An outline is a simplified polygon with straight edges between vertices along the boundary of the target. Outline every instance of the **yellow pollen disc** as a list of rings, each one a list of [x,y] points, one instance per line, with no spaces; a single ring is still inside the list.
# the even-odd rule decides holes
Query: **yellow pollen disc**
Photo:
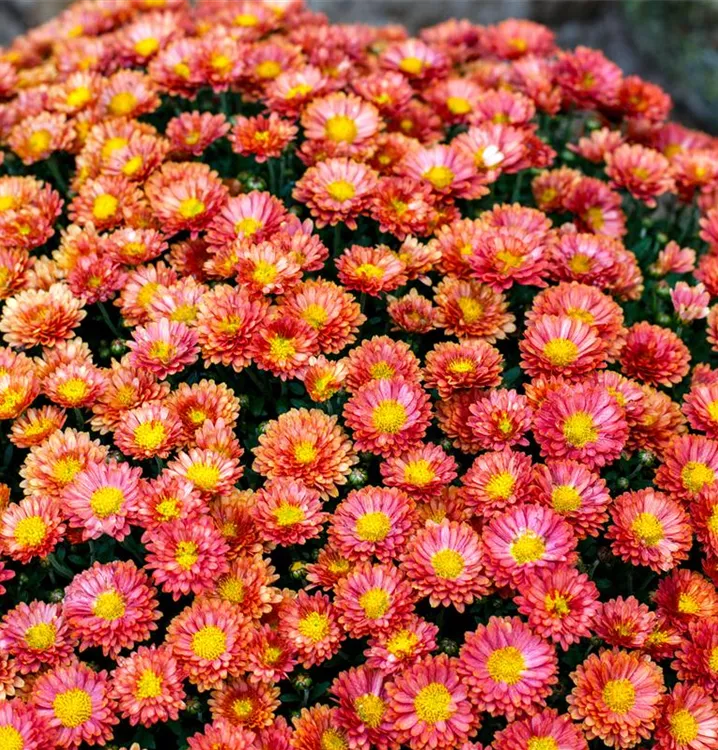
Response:
[[[379,432],[385,434],[395,434],[401,431],[407,420],[407,415],[405,407],[399,402],[393,399],[386,399],[378,404],[374,409],[372,413],[372,422],[375,429]]]
[[[322,641],[329,633],[329,620],[326,614],[313,611],[301,618],[298,624],[297,628],[300,634],[314,643]]]
[[[432,567],[436,575],[441,578],[450,580],[454,580],[460,576],[464,569],[465,565],[463,556],[455,550],[451,549],[443,549],[432,555],[431,560]]]
[[[414,707],[417,718],[426,724],[434,725],[438,722],[443,722],[448,721],[455,712],[455,708],[452,708],[452,697],[450,692],[444,684],[437,682],[433,682],[423,688],[419,691],[414,699]]]
[[[543,348],[543,354],[550,363],[557,367],[565,367],[573,363],[579,355],[579,350],[577,346],[573,341],[563,338],[556,338],[547,342]]]
[[[184,137],[184,141],[186,145],[190,146],[194,146],[199,142],[201,134],[200,131],[194,130],[188,132]]]
[[[669,729],[671,734],[679,744],[687,744],[695,740],[699,733],[699,724],[691,712],[686,709],[683,709],[678,711],[669,718]]]
[[[281,74],[282,68],[279,62],[272,60],[266,60],[255,67],[255,72],[257,76],[263,79],[272,79]]]
[[[65,728],[75,728],[87,722],[92,717],[92,701],[90,696],[86,691],[79,688],[74,688],[57,694],[53,702],[53,711],[55,716]]]
[[[701,608],[697,600],[691,595],[687,593],[681,593],[679,595],[677,608],[679,613],[686,614],[696,614],[700,612]]]
[[[317,450],[312,442],[308,441],[299,441],[294,447],[294,451],[293,451],[295,460],[300,464],[305,465],[312,463],[316,458],[318,454]]]
[[[269,646],[264,649],[262,656],[263,663],[271,666],[276,664],[279,660],[282,655],[282,650],[278,647]]]
[[[276,335],[270,341],[269,351],[271,358],[275,361],[284,361],[292,358],[296,353],[296,348],[292,339]]]
[[[522,255],[511,252],[507,250],[502,250],[497,252],[495,258],[501,265],[501,269],[502,273],[507,274],[512,270],[521,267],[523,264],[525,259]]]
[[[190,570],[199,558],[198,547],[196,543],[192,541],[181,541],[176,544],[174,559],[181,568],[186,571]]]
[[[337,180],[328,184],[326,188],[331,198],[339,202],[344,202],[352,199],[356,195],[356,190],[353,184],[345,180]]]
[[[232,709],[233,713],[238,720],[244,721],[251,716],[253,709],[253,701],[249,698],[236,699],[232,704]]]
[[[316,303],[312,303],[303,310],[301,314],[302,319],[315,329],[319,329],[326,324],[328,317],[328,312],[324,307]]]
[[[551,500],[553,509],[557,512],[561,514],[572,512],[580,508],[582,504],[582,499],[580,494],[572,485],[559,485],[552,488]]]
[[[71,405],[80,404],[87,396],[89,388],[86,382],[80,378],[72,378],[58,386],[58,394],[62,397],[64,401]]]
[[[56,627],[50,623],[43,622],[32,626],[25,631],[24,638],[25,642],[30,649],[38,651],[42,651],[50,648],[55,644],[56,636]]]
[[[314,89],[308,84],[302,83],[290,88],[284,95],[285,99],[289,99],[290,100],[299,97],[305,96],[311,93]]]
[[[350,562],[343,558],[338,558],[328,563],[327,567],[330,572],[336,575],[343,575],[349,572],[351,568]]]
[[[9,195],[0,195],[0,212],[4,212],[13,209],[17,206],[17,198],[13,195]]]
[[[218,593],[223,600],[239,604],[243,602],[245,595],[245,588],[242,581],[234,577],[229,576],[223,579],[218,586]]]
[[[351,118],[345,115],[335,115],[327,120],[325,128],[326,137],[334,142],[340,142],[353,143],[357,136],[358,130],[355,121]]]
[[[95,516],[101,519],[103,519],[120,511],[124,502],[124,494],[119,488],[108,486],[95,490],[90,499],[90,506]]]
[[[480,302],[471,297],[466,296],[458,298],[457,303],[465,323],[470,324],[477,322],[482,317],[484,309]]]
[[[436,475],[429,462],[424,459],[419,459],[407,463],[404,469],[404,481],[409,484],[419,487],[424,487],[428,484],[433,481]]]
[[[391,601],[389,594],[383,588],[373,588],[364,593],[359,599],[359,603],[367,618],[373,620],[378,619],[384,616],[389,608]]]
[[[710,531],[714,534],[718,535],[718,504],[713,506],[711,514],[707,522],[707,526]]]
[[[462,115],[467,114],[473,110],[470,103],[467,99],[460,97],[449,97],[446,101],[446,105],[450,112],[455,115]]]
[[[379,542],[385,540],[391,529],[391,521],[389,517],[386,513],[379,511],[367,513],[359,517],[356,522],[356,532],[361,540],[373,542]]]
[[[596,442],[599,436],[599,432],[594,423],[593,418],[589,413],[582,411],[577,411],[566,418],[563,425],[563,434],[566,441],[572,446],[578,448],[582,448],[591,443]]]
[[[137,304],[143,308],[147,307],[154,297],[159,288],[159,284],[155,282],[148,282],[143,285],[137,296]]]
[[[124,615],[126,608],[124,599],[120,593],[113,589],[102,593],[96,598],[92,606],[92,611],[95,616],[107,621],[113,621],[119,619]]]
[[[575,320],[579,320],[590,325],[594,324],[595,319],[592,313],[587,310],[580,308],[573,307],[566,310],[566,315],[571,318]]]
[[[140,700],[144,700],[157,697],[161,695],[163,682],[162,677],[149,668],[144,670],[136,684],[135,697]]]
[[[262,285],[266,285],[271,283],[276,279],[278,272],[276,265],[260,259],[256,264],[252,273],[252,279],[256,282]]]
[[[105,220],[111,218],[116,214],[119,204],[118,198],[110,194],[106,193],[96,197],[93,203],[92,213],[95,218],[99,220]]]
[[[386,702],[374,693],[368,693],[358,697],[354,701],[354,709],[357,715],[363,723],[370,728],[374,729],[380,726],[386,711]]]
[[[534,531],[529,529],[524,532],[514,539],[510,546],[509,551],[517,564],[522,565],[540,560],[545,552],[545,544],[542,538]]]
[[[491,678],[495,682],[501,682],[509,685],[513,685],[519,682],[526,667],[526,663],[522,654],[518,648],[511,646],[506,646],[493,651],[487,661],[487,670]]]
[[[137,98],[130,92],[120,92],[112,97],[109,103],[109,109],[110,113],[116,116],[124,116],[129,114],[134,110],[138,103]]]
[[[184,62],[180,62],[173,66],[173,71],[178,77],[186,79],[190,77],[191,71],[188,65]]]
[[[204,627],[199,630],[192,636],[191,647],[195,655],[201,659],[212,661],[221,656],[226,651],[226,634],[218,627],[210,625]]]
[[[559,750],[558,744],[554,738],[550,736],[535,736],[528,739],[526,750]]]
[[[74,478],[77,473],[82,469],[82,465],[80,461],[73,457],[65,457],[57,461],[53,468],[53,477],[59,484],[64,485],[69,484]]]
[[[708,659],[708,666],[712,672],[718,673],[718,647],[714,647],[711,651],[710,655]]]
[[[37,154],[43,153],[50,147],[51,141],[51,135],[49,131],[43,129],[33,132],[28,139],[27,144],[28,148],[32,153]]]
[[[393,378],[396,373],[396,371],[394,367],[384,360],[374,363],[369,369],[369,372],[372,378],[380,380]]]
[[[458,374],[473,373],[476,368],[476,363],[472,360],[466,357],[463,357],[452,360],[447,368],[451,373]]]
[[[509,472],[501,472],[491,476],[485,487],[485,492],[492,500],[507,499],[511,496],[515,485],[515,477]]]
[[[135,155],[125,162],[121,169],[122,173],[127,176],[130,177],[138,172],[141,167],[142,167],[144,162],[143,157],[139,155]]]
[[[179,206],[179,212],[182,218],[189,220],[197,217],[204,213],[206,206],[202,201],[195,197],[189,197],[182,201]]]
[[[8,724],[0,726],[0,747],[4,750],[24,750],[25,746],[24,740],[20,732],[11,725]]]
[[[47,533],[47,525],[40,516],[30,516],[20,520],[16,525],[12,536],[21,548],[33,548],[38,546],[45,540]]]
[[[387,642],[386,647],[390,654],[397,658],[404,658],[412,655],[419,641],[418,636],[410,630],[401,630],[392,636]]]
[[[617,679],[615,680],[609,680],[604,687],[602,693],[603,700],[606,705],[613,713],[624,714],[631,710],[635,704],[635,689],[631,681],[627,679]]]
[[[159,41],[153,37],[148,37],[135,43],[134,49],[137,54],[142,57],[147,57],[156,52],[159,48]]]
[[[208,416],[207,412],[197,407],[193,407],[188,411],[187,416],[192,424],[198,426],[203,424],[207,420]]]
[[[418,75],[424,70],[424,62],[419,58],[410,56],[405,58],[400,61],[399,66],[400,70],[411,75]]]
[[[92,95],[88,87],[80,86],[69,92],[66,98],[67,105],[74,108],[78,108],[83,106],[89,102],[92,97]]]
[[[582,274],[588,273],[591,269],[592,265],[592,261],[590,257],[581,253],[577,253],[568,260],[568,266],[573,273]]]
[[[700,462],[689,461],[683,468],[681,472],[682,483],[684,487],[694,493],[698,493],[706,484],[712,484],[715,479],[715,474],[713,470],[704,463]]]
[[[240,13],[235,16],[233,20],[233,25],[244,27],[250,27],[255,26],[259,23],[259,19],[256,15],[249,13]]]
[[[429,181],[433,187],[440,189],[447,188],[453,183],[455,176],[452,170],[446,166],[434,165],[423,173],[422,176],[425,180]]]
[[[145,450],[155,450],[162,444],[166,437],[166,431],[164,425],[158,419],[140,424],[134,429],[134,441],[137,446]]]
[[[304,521],[306,516],[302,508],[285,502],[273,510],[273,514],[279,527],[288,527]]]
[[[103,144],[101,152],[103,159],[108,159],[112,154],[128,145],[129,141],[125,138],[118,136],[106,140]]]
[[[646,547],[652,547],[657,545],[664,537],[664,532],[662,524],[654,514],[645,512],[639,514],[633,522],[631,528],[634,533]]]
[[[220,471],[218,467],[211,464],[199,463],[195,463],[188,468],[186,474],[187,479],[202,491],[208,492],[215,489],[220,478]]]
[[[156,514],[162,521],[166,522],[181,517],[179,504],[176,498],[170,498],[165,499],[158,503],[155,509]]]
[[[603,227],[605,223],[605,218],[602,210],[599,206],[595,206],[588,209],[583,216],[584,221],[596,232],[600,231]]]
[[[322,734],[320,740],[320,750],[346,750],[349,746],[347,741],[341,733],[333,728],[328,728]]]
[[[551,594],[547,594],[544,601],[545,607],[548,612],[561,618],[570,613],[570,608],[568,600],[556,590]]]

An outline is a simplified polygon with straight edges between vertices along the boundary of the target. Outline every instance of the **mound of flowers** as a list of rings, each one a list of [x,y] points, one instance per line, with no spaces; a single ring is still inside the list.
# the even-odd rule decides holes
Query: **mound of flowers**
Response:
[[[87,0],[19,39],[0,53],[0,476],[0,749],[47,750],[103,745],[148,750],[597,750],[601,748],[718,749],[718,373],[718,180],[718,140],[668,121],[671,99],[658,86],[623,72],[596,49],[559,50],[549,28],[513,19],[487,28],[452,19],[410,38],[402,27],[335,25],[297,0]]]

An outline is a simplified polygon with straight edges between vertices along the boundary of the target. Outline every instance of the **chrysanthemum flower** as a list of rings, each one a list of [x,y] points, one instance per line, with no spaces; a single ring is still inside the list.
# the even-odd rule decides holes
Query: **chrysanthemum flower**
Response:
[[[227,134],[231,128],[224,114],[215,114],[208,112],[191,111],[183,113],[171,119],[168,123],[164,134],[169,140],[172,151],[182,156],[190,154],[196,156],[201,155],[207,147]]]
[[[643,647],[652,631],[657,619],[656,614],[650,610],[647,605],[641,603],[634,597],[624,598],[620,596],[600,604],[594,623],[595,636],[603,640],[609,645],[630,649],[634,649]]]
[[[294,730],[292,734],[291,743],[292,750],[310,750],[324,746],[328,748],[347,748],[348,744],[345,731],[339,726],[338,710],[322,704],[318,704],[309,709],[303,707],[301,712],[292,719]]]
[[[214,750],[218,748],[225,750],[246,750],[254,744],[256,737],[255,733],[250,730],[234,726],[225,720],[217,720],[210,724],[206,724],[203,730],[192,735],[187,740],[189,750]]]
[[[277,317],[273,319],[265,319],[254,335],[249,352],[258,368],[262,370],[267,370],[282,380],[297,376],[310,357],[319,353],[319,349],[316,330],[302,319],[286,317]]]
[[[401,379],[373,381],[362,386],[350,399],[344,407],[344,416],[347,426],[352,430],[355,447],[359,450],[367,450],[383,456],[399,455],[423,439],[431,418],[431,412],[428,393],[418,384]]]
[[[287,678],[294,668],[297,662],[295,654],[288,641],[275,629],[267,623],[254,631],[248,649],[248,660],[247,667],[250,682],[275,683]]]
[[[654,734],[656,750],[708,750],[718,737],[718,718],[717,707],[702,688],[696,685],[688,685],[679,682],[667,697]]]
[[[568,144],[568,149],[588,160],[597,164],[604,162],[606,156],[614,151],[625,142],[624,138],[621,132],[617,130],[612,130],[607,127],[603,127],[592,131],[586,136],[579,138],[577,144]]]
[[[610,747],[629,748],[652,736],[660,712],[665,690],[662,670],[647,656],[615,649],[590,655],[570,676],[576,686],[567,698],[570,716],[579,723],[587,739],[600,739]]]
[[[626,341],[619,358],[623,373],[629,377],[634,377],[652,385],[661,385],[670,386],[681,381],[689,371],[690,353],[685,344],[670,330],[644,321],[636,324],[628,330]]]
[[[698,431],[706,433],[709,438],[718,439],[718,382],[704,385],[694,385],[684,398],[682,409],[692,428]]]
[[[389,70],[397,70],[408,78],[423,81],[442,77],[449,66],[449,61],[446,55],[438,49],[418,39],[411,39],[401,42],[397,42],[386,49],[383,53],[380,61],[382,68]]]
[[[301,114],[301,122],[306,139],[320,142],[323,149],[329,157],[360,157],[368,155],[370,142],[380,129],[381,122],[378,111],[374,105],[350,93],[338,92],[313,99]]]
[[[624,144],[605,155],[607,176],[611,179],[611,183],[613,187],[626,189],[635,198],[644,202],[650,207],[654,207],[656,203],[655,198],[666,192],[671,192],[676,188],[671,173],[669,161],[661,154],[653,149],[637,144]]]
[[[344,251],[336,261],[340,281],[347,289],[354,290],[376,297],[380,297],[382,292],[392,291],[406,283],[405,263],[385,245],[378,245],[374,247],[365,247],[357,245],[353,245]]]
[[[424,373],[426,387],[436,388],[441,398],[447,398],[457,390],[478,387],[488,388],[499,385],[503,362],[503,357],[493,345],[480,340],[468,340],[460,343],[446,342],[439,343],[426,355]]]
[[[27,165],[48,159],[56,151],[69,151],[74,143],[73,133],[65,114],[60,113],[43,112],[37,115],[23,118],[10,132],[7,138],[7,143],[15,154]]]
[[[447,453],[442,447],[431,443],[426,443],[397,456],[387,458],[380,465],[380,470],[384,483],[388,486],[398,488],[412,496],[422,498],[431,497],[439,493],[442,488],[450,484],[457,476],[457,464],[453,457]]]
[[[239,240],[248,239],[258,243],[275,238],[288,216],[286,209],[281,201],[270,193],[257,190],[229,198],[219,212],[213,219],[207,231],[207,240],[212,245],[224,245]]]
[[[306,65],[300,69],[284,71],[270,82],[265,89],[265,97],[269,108],[285,116],[296,118],[308,102],[324,93],[329,84],[328,79],[319,68],[312,65]]]
[[[14,742],[16,747],[26,750],[49,750],[55,740],[56,731],[44,717],[40,717],[34,709],[18,698],[13,700],[6,700],[0,703],[0,735],[9,746]]]
[[[316,562],[308,564],[305,569],[307,579],[312,585],[308,588],[319,587],[325,591],[332,591],[337,582],[348,575],[354,567],[355,563],[344,557],[329,546],[323,546],[317,556]]]
[[[683,631],[692,623],[704,620],[709,620],[718,616],[718,593],[712,583],[698,572],[679,567],[674,569],[666,576],[659,581],[658,586],[653,597],[659,614],[667,618],[671,624]]]
[[[181,442],[182,425],[177,417],[166,407],[155,402],[123,412],[121,420],[114,433],[115,445],[124,453],[135,458],[166,458]]]
[[[480,711],[486,711],[492,715],[502,715],[512,722],[517,715],[534,712],[538,708],[545,705],[545,698],[551,693],[552,687],[557,681],[557,660],[553,646],[535,634],[517,617],[491,617],[486,625],[481,625],[473,632],[467,634],[459,656],[457,667],[458,676],[469,687],[472,699]]]
[[[611,238],[621,238],[626,232],[626,218],[621,208],[622,203],[620,194],[612,190],[608,184],[596,178],[581,176],[572,182],[563,202],[563,207],[575,215],[576,223],[579,232],[587,232],[597,235],[605,235]]]
[[[46,396],[54,403],[66,408],[87,408],[96,402],[104,389],[105,383],[104,373],[98,368],[82,362],[74,362],[59,366],[43,380],[43,390]]]
[[[37,494],[26,497],[18,503],[7,504],[0,518],[0,540],[5,555],[23,564],[27,564],[35,557],[46,558],[63,538],[66,528],[64,524],[60,506],[56,499],[49,496]]]
[[[346,367],[343,361],[334,361],[326,359],[322,354],[317,357],[311,357],[302,374],[302,381],[311,400],[315,402],[323,402],[330,399],[343,388],[347,372]]]
[[[718,442],[701,436],[688,435],[675,437],[663,453],[663,460],[656,473],[655,482],[659,488],[673,493],[682,500],[693,500],[705,487],[713,487],[718,477]]]
[[[6,176],[0,179],[0,237],[7,246],[28,249],[43,245],[55,232],[54,224],[61,211],[63,202],[58,192],[49,185],[30,176]]]
[[[261,682],[250,683],[242,679],[234,679],[214,689],[209,702],[213,720],[224,719],[236,727],[243,727],[255,731],[262,727],[271,725],[276,710],[280,704],[278,698],[280,693],[279,688],[272,684]]]
[[[680,321],[684,323],[689,323],[695,320],[706,318],[709,313],[709,306],[711,295],[702,283],[690,287],[686,282],[678,282],[671,290],[670,295],[674,310]]]
[[[107,79],[98,100],[98,106],[104,117],[129,117],[136,118],[141,115],[149,113],[157,109],[160,105],[160,99],[150,78],[139,71],[129,70],[121,70]]]
[[[241,606],[244,615],[248,620],[258,621],[272,610],[272,607],[281,601],[281,593],[271,585],[278,577],[275,573],[274,569],[261,555],[238,557],[231,565],[228,572],[216,579],[214,588],[206,592],[205,596],[216,598]]]
[[[188,452],[182,451],[178,453],[175,460],[171,461],[168,465],[170,472],[191,482],[201,493],[208,495],[230,491],[243,473],[243,467],[237,458],[230,458],[210,449],[191,448]]]
[[[270,159],[275,159],[281,156],[287,145],[296,138],[299,129],[289,121],[281,119],[277,113],[273,112],[267,116],[238,117],[234,121],[229,139],[234,152],[244,156],[253,155],[257,163],[262,163]]]
[[[398,298],[390,296],[387,297],[387,313],[395,325],[391,330],[399,330],[411,333],[428,333],[436,326],[436,309],[428,299],[418,294],[414,288],[408,294]]]
[[[141,647],[127,657],[118,657],[117,666],[111,676],[110,696],[116,701],[121,717],[129,720],[131,725],[141,724],[148,727],[159,722],[165,722],[178,719],[179,712],[186,707],[184,700],[185,696],[181,671],[178,663],[167,646]]]
[[[139,204],[141,200],[141,194],[135,184],[131,182],[123,175],[101,175],[94,179],[87,180],[80,188],[77,194],[68,207],[68,215],[71,220],[83,227],[88,227],[91,223],[96,230],[100,231],[114,228],[123,223],[125,219]]]
[[[426,183],[416,181],[410,178],[387,176],[380,179],[375,192],[370,209],[371,217],[379,223],[380,231],[390,233],[402,242],[410,236],[422,237],[429,234],[437,218],[436,206],[436,197]],[[436,250],[438,256],[438,249],[431,245],[432,250]]]
[[[653,621],[652,629],[644,643],[643,650],[651,656],[655,661],[666,659],[672,656],[682,641],[682,637],[678,629],[663,615],[659,614]]]
[[[184,673],[200,692],[210,690],[217,687],[230,676],[238,674],[242,669],[246,660],[244,649],[248,635],[246,623],[240,609],[230,603],[216,600],[198,599],[173,619],[168,626],[166,641]]]
[[[474,166],[473,160],[462,151],[450,145],[440,144],[410,151],[405,157],[398,169],[400,174],[429,185],[433,192],[438,195],[472,199],[478,199],[488,192]]]
[[[419,361],[406,343],[402,341],[396,341],[387,336],[374,336],[363,341],[358,345],[350,350],[345,360],[348,371],[346,383],[346,388],[350,393],[356,391],[362,386],[370,382],[381,380],[403,379],[407,381],[418,383],[421,379],[421,370]]]
[[[555,748],[555,750],[587,750],[588,746],[586,739],[580,729],[573,723],[568,715],[559,713],[554,709],[546,708],[530,717],[515,720],[504,729],[495,734],[492,747],[496,750],[524,750],[528,748]]]
[[[437,626],[415,615],[411,615],[407,621],[386,632],[374,634],[370,637],[367,648],[364,653],[367,658],[367,667],[374,668],[387,675],[403,671],[407,667],[413,664],[436,649],[436,637],[439,630]]]
[[[149,318],[148,309],[151,302],[162,293],[163,287],[167,287],[174,283],[178,280],[177,274],[161,261],[157,263],[139,267],[129,274],[126,284],[115,303],[121,310],[123,317],[130,326],[145,323]]]
[[[413,610],[415,595],[409,582],[397,568],[388,564],[373,566],[367,562],[356,567],[348,576],[336,584],[334,605],[338,613],[339,621],[351,637],[360,638],[366,635],[394,629],[405,622]]]
[[[306,488],[302,483],[282,478],[273,480],[258,491],[256,503],[253,509],[254,516],[264,540],[282,546],[302,544],[321,533],[327,514],[321,511],[322,506],[318,490]]]

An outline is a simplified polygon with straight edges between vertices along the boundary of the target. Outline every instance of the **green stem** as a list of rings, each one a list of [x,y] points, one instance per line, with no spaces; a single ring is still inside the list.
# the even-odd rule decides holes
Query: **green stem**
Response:
[[[58,164],[54,156],[51,156],[46,162],[48,168],[57,186],[62,193],[67,193],[67,183],[61,172]]]
[[[77,422],[79,430],[83,428],[85,424],[85,419],[80,409],[78,408],[73,408],[73,413]]]
[[[103,302],[98,302],[98,308],[104,321],[110,329],[115,337],[116,338],[121,339],[123,338],[121,334],[115,325],[112,321],[107,310]]]
[[[267,162],[269,178],[269,185],[270,191],[274,196],[278,195],[277,175],[276,160],[274,159],[268,159]]]
[[[338,257],[340,253],[341,243],[341,223],[337,223],[334,228],[333,245],[333,257]]]

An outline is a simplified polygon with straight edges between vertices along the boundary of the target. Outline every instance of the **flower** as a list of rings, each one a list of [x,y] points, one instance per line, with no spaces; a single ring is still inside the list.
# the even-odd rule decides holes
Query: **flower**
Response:
[[[654,150],[638,144],[623,144],[605,155],[606,165],[606,173],[611,180],[611,185],[618,188],[623,187],[634,197],[645,202],[650,208],[656,205],[655,198],[666,192],[673,192],[674,184],[670,171],[669,161],[661,154]]]
[[[229,721],[233,726],[244,727],[255,730],[264,726],[269,726],[272,722],[275,710],[279,705],[279,688],[273,685],[261,682],[255,683],[249,683],[242,679],[236,679],[222,685],[214,690],[209,702],[213,720],[223,719]]]
[[[619,359],[623,373],[629,377],[634,377],[652,385],[663,385],[668,386],[680,382],[689,371],[690,353],[684,343],[670,330],[644,322],[636,324],[628,329],[625,345],[621,351]]]
[[[253,514],[263,539],[268,542],[282,546],[302,544],[321,533],[327,514],[321,511],[322,504],[318,490],[308,488],[298,482],[284,478],[273,480],[257,492]]]
[[[445,342],[439,343],[426,355],[424,373],[425,383],[428,388],[436,388],[441,398],[447,398],[457,390],[478,387],[486,388],[499,385],[501,372],[503,367],[503,358],[496,348],[483,340],[470,340],[461,343]]]
[[[357,245],[353,245],[344,251],[336,261],[340,281],[347,289],[355,290],[378,298],[382,292],[392,291],[406,283],[405,264],[385,244],[370,248]]]
[[[487,520],[501,513],[505,509],[527,499],[532,465],[531,458],[524,453],[505,448],[503,450],[485,453],[477,457],[462,479],[461,497],[467,508]]]
[[[700,686],[678,683],[667,698],[655,732],[656,747],[662,750],[678,750],[678,748],[690,748],[690,750],[708,750],[718,731],[718,720],[715,704]]]
[[[133,340],[127,343],[131,351],[129,358],[130,364],[138,369],[144,369],[155,374],[159,379],[163,379],[182,370],[196,361],[198,356],[197,334],[189,327],[183,323],[162,319],[134,329]]]
[[[9,557],[23,564],[28,564],[34,557],[45,558],[51,553],[62,539],[66,530],[58,502],[48,495],[32,495],[15,504],[8,504],[0,518],[0,537],[4,553]]]
[[[663,453],[663,460],[656,473],[655,484],[661,489],[674,493],[679,499],[688,500],[696,498],[702,489],[714,486],[718,474],[718,442],[701,436],[675,436]]]
[[[373,336],[350,350],[345,360],[348,369],[346,384],[347,391],[352,392],[356,391],[362,386],[370,382],[380,380],[392,380],[399,378],[418,383],[421,379],[421,373],[420,362],[405,342],[394,340],[387,336]]]
[[[634,597],[623,598],[619,596],[601,604],[595,620],[595,630],[596,636],[606,641],[609,645],[627,648],[640,648],[645,644],[654,627],[657,617],[646,605],[642,604]]]
[[[256,162],[260,163],[280,157],[287,145],[297,137],[298,129],[288,121],[282,119],[273,111],[269,116],[239,117],[234,121],[229,139],[233,151],[241,155],[254,155]]]
[[[493,746],[496,750],[518,750],[531,747],[542,747],[539,743],[562,750],[586,750],[588,746],[585,737],[566,714],[560,714],[554,709],[546,708],[530,717],[516,720],[495,735]]]
[[[432,443],[426,443],[397,456],[389,457],[380,464],[380,471],[384,484],[390,487],[396,487],[413,497],[426,498],[436,495],[457,477],[457,465],[455,459],[441,447]]]
[[[684,568],[676,568],[660,580],[654,596],[654,600],[657,607],[658,614],[664,616],[675,626],[684,632],[692,623],[707,619],[715,618],[718,613],[718,594],[711,582],[698,573]]]
[[[316,331],[308,323],[296,318],[279,317],[271,320],[265,320],[256,333],[250,347],[250,354],[259,369],[268,371],[283,380],[296,376],[311,357],[319,353]]]

